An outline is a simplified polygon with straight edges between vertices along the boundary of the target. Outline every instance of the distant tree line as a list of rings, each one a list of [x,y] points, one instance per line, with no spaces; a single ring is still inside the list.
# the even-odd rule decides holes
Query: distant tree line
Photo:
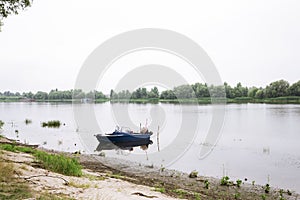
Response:
[[[112,99],[110,100],[119,99],[119,100],[126,99],[164,99],[168,100],[177,99],[203,98],[210,97],[223,97],[225,96],[230,99],[241,98],[251,98],[260,99],[293,96],[300,96],[300,81],[297,82],[291,85],[285,80],[279,80],[269,84],[265,88],[259,87],[245,87],[240,83],[233,87],[225,82],[223,86],[208,86],[207,84],[197,83],[190,85],[183,85],[175,87],[171,90],[165,90],[160,93],[157,87],[152,87],[149,92],[146,88],[139,88],[132,92],[128,90],[123,90],[118,92],[111,90],[108,96],[99,91],[92,91],[86,93],[79,89],[75,90],[67,90],[61,91],[57,89],[49,91],[49,93],[41,91],[35,93],[29,92],[23,92],[22,94],[18,92],[14,93],[7,91],[0,93],[0,100],[7,97],[14,98],[25,98],[39,100],[50,100],[79,99],[87,98],[94,99]]]
[[[90,98],[91,99],[107,99],[107,96],[102,93],[103,92],[97,91],[91,91],[87,93],[86,93],[79,89],[73,90],[67,90],[61,91],[57,89],[53,90],[52,89],[49,93],[41,91],[35,92],[37,93],[28,92],[18,93],[20,92],[13,93],[9,91],[6,91],[2,93],[0,91],[0,97],[21,98],[33,99],[38,100],[59,100],[78,99]]]
[[[226,97],[231,99],[247,97],[259,99],[292,96],[300,96],[300,81],[297,82],[291,85],[285,80],[279,80],[269,84],[265,88],[259,87],[245,87],[240,83],[233,87],[226,82],[221,86],[208,86],[207,84],[197,83],[190,85],[183,85],[175,87],[171,90],[166,90],[159,93],[157,87],[152,88],[149,92],[146,88],[139,88],[131,93],[127,90],[125,90],[118,92],[111,90],[110,95],[110,99],[145,99],[149,98],[170,99],[186,99],[193,98],[216,97],[224,97],[226,94]]]

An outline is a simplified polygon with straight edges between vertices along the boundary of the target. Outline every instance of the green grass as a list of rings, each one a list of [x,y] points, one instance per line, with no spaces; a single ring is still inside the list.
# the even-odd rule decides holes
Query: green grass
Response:
[[[156,187],[155,186],[154,191],[162,193],[165,193],[166,191],[164,187]]]
[[[194,199],[197,200],[201,200],[201,197],[199,193],[195,192],[194,195]]]
[[[50,154],[45,152],[40,151],[36,151],[33,155],[37,158],[37,160],[41,161],[44,167],[49,170],[55,172],[70,176],[82,176],[82,167],[76,159],[74,158],[67,157],[63,155]]]
[[[35,152],[37,150],[32,149],[34,148],[26,147],[18,146],[10,144],[1,144],[0,147],[0,149],[13,152],[20,152],[27,153],[31,153],[31,154]]]
[[[40,161],[43,167],[48,170],[62,174],[69,176],[82,176],[82,167],[79,163],[75,158],[71,158],[63,155],[54,154],[50,154],[46,152],[41,151],[28,147],[17,146],[12,144],[0,144],[0,149],[13,152],[20,152],[29,153],[33,155],[38,161]]]
[[[180,198],[185,198],[183,197],[189,193],[185,190],[181,189],[176,189],[171,191],[177,194],[176,195]]]

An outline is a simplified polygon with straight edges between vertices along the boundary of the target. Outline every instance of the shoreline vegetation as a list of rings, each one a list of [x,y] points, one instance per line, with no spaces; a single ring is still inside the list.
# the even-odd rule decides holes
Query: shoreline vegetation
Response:
[[[179,99],[161,99],[157,98],[149,99],[108,99],[110,98],[89,100],[88,103],[104,103],[108,102],[113,103],[127,103],[148,104],[146,103],[155,104],[159,103],[180,104],[211,104],[211,100],[210,96],[205,98],[201,98]],[[248,97],[231,98],[221,99],[221,103],[232,104],[262,103],[265,104],[300,104],[300,96],[285,96],[283,97],[271,98],[259,99]],[[40,100],[30,99],[30,101],[19,98],[13,98],[7,97],[9,98],[0,98],[0,102],[37,102],[60,103],[83,103],[85,102],[75,99],[50,99]]]
[[[97,155],[77,154],[68,153],[49,150],[30,145],[19,143],[1,136],[0,139],[0,182],[3,187],[0,187],[0,198],[9,199],[22,199],[26,198],[47,199],[99,199],[110,196],[113,199],[136,199],[136,196],[143,196],[147,198],[170,199],[244,199],[248,200],[261,199],[297,199],[298,195],[296,192],[286,189],[273,188],[269,183],[262,185],[258,185],[253,181],[242,179],[233,180],[227,176],[219,179],[210,177],[201,176],[196,170],[188,174],[173,170],[169,170],[161,167],[143,165],[118,159],[105,157]]]
[[[259,87],[245,87],[240,83],[233,87],[227,84],[226,82],[222,85],[217,86],[198,83],[190,85],[182,85],[175,87],[171,90],[166,90],[159,92],[157,87],[152,87],[149,92],[146,88],[139,88],[131,92],[128,90],[117,91],[111,90],[109,95],[105,95],[100,91],[93,91],[85,92],[80,89],[62,91],[57,89],[49,91],[49,93],[41,91],[35,93],[29,92],[23,92],[22,94],[18,92],[14,93],[7,91],[0,93],[0,102],[48,102],[71,103],[102,103],[106,102],[117,103],[173,103],[194,104],[198,104],[225,103],[257,103],[280,104],[300,104],[300,81],[290,85],[286,80],[279,80],[269,84],[265,88]]]

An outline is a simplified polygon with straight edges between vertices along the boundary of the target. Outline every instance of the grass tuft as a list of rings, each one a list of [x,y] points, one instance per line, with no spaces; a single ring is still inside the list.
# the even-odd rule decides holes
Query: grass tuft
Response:
[[[34,155],[38,160],[42,162],[43,166],[47,169],[51,170],[51,171],[59,173],[70,176],[82,176],[82,170],[81,172],[82,167],[79,163],[75,158],[70,158],[63,155],[50,154],[45,152],[40,151],[36,151],[34,154]]]
[[[165,193],[166,191],[164,187],[157,187],[153,189],[155,190],[154,191],[162,193]]]

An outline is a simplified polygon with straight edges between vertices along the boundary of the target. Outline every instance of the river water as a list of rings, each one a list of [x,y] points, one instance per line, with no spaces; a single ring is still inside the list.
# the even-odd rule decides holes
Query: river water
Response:
[[[151,164],[187,172],[197,170],[200,175],[218,177],[227,175],[233,180],[247,178],[247,182],[255,181],[255,183],[262,184],[270,183],[271,186],[293,190],[300,192],[300,105],[241,104],[229,104],[225,106],[225,117],[218,142],[212,146],[212,152],[204,158],[199,158],[199,151],[204,144],[204,139],[210,127],[214,107],[210,105],[151,104],[112,104],[108,102],[99,104],[78,104],[74,105],[61,103],[36,103],[0,103],[0,120],[6,122],[0,133],[13,139],[32,144],[38,144],[46,148],[72,152],[80,150],[85,153],[99,153],[94,151],[99,144],[93,134],[112,132],[116,124],[124,125],[130,125],[133,130],[138,130],[140,125],[147,124],[154,133],[151,138],[153,142],[146,151],[136,146],[133,151],[123,150],[109,150],[105,151],[106,156],[116,157],[151,165]],[[186,133],[194,132],[193,138],[183,145],[182,153],[170,162],[166,163],[168,155],[158,153],[158,145],[161,152],[171,146],[175,140],[183,121],[183,116],[187,116],[193,124],[197,118],[197,129],[191,124],[191,131],[188,126],[184,126]],[[89,120],[89,115],[85,116],[84,110],[92,108],[99,128],[98,132],[85,127],[83,131],[74,118],[74,109],[82,110],[82,119]],[[49,120],[59,120],[63,123],[60,128],[42,128],[41,123]],[[129,115],[120,118],[118,113],[124,111]],[[25,119],[31,119],[32,123],[25,125]],[[157,137],[158,125],[159,127],[159,137]],[[159,138],[159,146],[157,142],[157,138]]]

